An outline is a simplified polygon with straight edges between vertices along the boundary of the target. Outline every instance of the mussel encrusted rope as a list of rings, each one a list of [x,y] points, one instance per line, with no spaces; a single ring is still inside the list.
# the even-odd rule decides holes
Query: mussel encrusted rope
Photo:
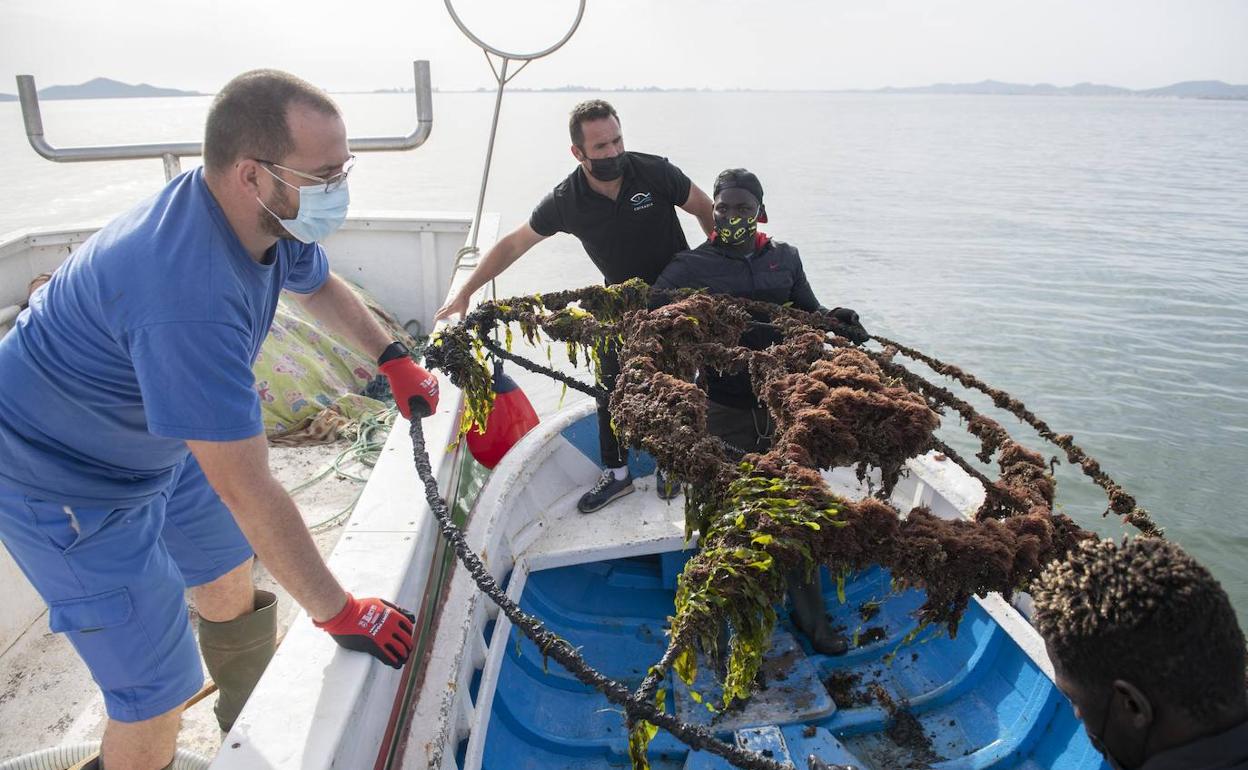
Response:
[[[748,697],[776,620],[774,608],[783,598],[785,572],[827,566],[837,577],[878,564],[891,570],[895,586],[924,588],[927,598],[917,612],[920,628],[939,623],[953,635],[972,596],[1025,589],[1044,566],[1090,535],[1053,507],[1056,484],[1043,458],[1015,441],[1001,425],[893,360],[898,352],[991,397],[995,405],[1013,413],[1067,453],[1110,496],[1110,508],[1147,535],[1161,535],[1146,514],[1068,435],[1057,435],[1015,399],[948,364],[886,339],[884,352],[854,348],[827,316],[740,299],[694,292],[653,292],[638,280],[626,283],[483,303],[460,324],[435,337],[427,363],[444,370],[465,393],[465,419],[461,429],[486,418],[492,402],[485,353],[507,358],[602,399],[604,391],[524,359],[489,338],[496,327],[516,325],[530,345],[546,340],[565,345],[570,361],[596,364],[608,344],[619,349],[620,373],[609,402],[614,425],[628,445],[648,450],[668,473],[689,485],[685,498],[687,535],[700,532],[700,547],[679,578],[668,649],[631,696],[613,689],[608,698],[625,698],[634,766],[645,766],[645,749],[656,725],[667,729],[672,718],[653,706],[665,696],[656,690],[669,668],[690,685],[697,671],[697,652],[728,655],[722,708]],[[986,501],[972,520],[946,520],[918,507],[904,517],[884,502],[909,459],[932,449],[941,451],[985,485]],[[746,372],[776,425],[770,451],[742,456],[706,431],[707,395],[692,381],[699,370]],[[934,435],[944,408],[954,409],[981,444],[980,460],[996,460],[1001,478],[990,480]],[[819,470],[841,466],[856,467],[861,480],[872,466],[882,473],[878,496],[850,502],[831,494]],[[739,345],[743,331],[766,325],[780,341],[761,351]],[[576,653],[566,641],[538,635],[534,640],[557,661]],[[731,628],[727,651],[717,650],[720,627]],[[671,732],[684,741],[688,725]],[[490,598],[505,600],[495,586]]]

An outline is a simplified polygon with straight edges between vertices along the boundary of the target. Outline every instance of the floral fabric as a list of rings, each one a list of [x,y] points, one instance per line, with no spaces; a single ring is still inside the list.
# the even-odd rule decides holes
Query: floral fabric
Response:
[[[342,338],[330,332],[304,310],[302,306],[287,293],[283,293],[269,334],[254,365],[255,388],[260,397],[266,433],[270,435],[287,431],[332,405],[346,394],[360,394],[377,373],[376,362]],[[353,287],[365,303],[395,338],[414,348],[415,340],[361,288]]]

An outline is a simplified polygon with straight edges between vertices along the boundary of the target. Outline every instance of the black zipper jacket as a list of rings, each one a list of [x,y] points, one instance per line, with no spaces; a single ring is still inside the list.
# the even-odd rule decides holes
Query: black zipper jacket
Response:
[[[693,288],[781,305],[789,304],[806,311],[823,311],[805,275],[798,250],[788,243],[772,240],[759,233],[754,252],[743,257],[731,255],[710,240],[695,248],[677,253],[657,279],[654,287],[664,289]],[[746,373],[722,373],[707,370],[698,379],[706,387],[709,399],[724,405],[744,409],[759,405]],[[778,333],[766,327],[755,327],[742,334],[741,345],[760,351],[779,340]]]

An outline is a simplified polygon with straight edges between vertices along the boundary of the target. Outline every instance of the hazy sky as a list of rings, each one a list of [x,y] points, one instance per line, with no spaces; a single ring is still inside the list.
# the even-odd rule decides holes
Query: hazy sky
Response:
[[[873,87],[990,79],[1067,85],[1084,80],[1140,88],[1199,78],[1248,84],[1248,0],[851,0],[590,0],[582,27],[564,49],[531,65],[513,84],[537,88],[572,83],[610,87],[643,85],[813,89]],[[290,70],[331,90],[363,90],[411,85],[410,60],[431,59],[435,86],[450,89],[493,84],[483,58],[451,23],[441,0],[247,0],[0,0],[0,91],[15,92],[14,74],[33,73],[40,85],[75,83],[97,76],[212,92],[239,71],[267,65]],[[515,50],[544,48],[560,36],[574,15],[576,0],[460,0],[455,7],[490,43]]]

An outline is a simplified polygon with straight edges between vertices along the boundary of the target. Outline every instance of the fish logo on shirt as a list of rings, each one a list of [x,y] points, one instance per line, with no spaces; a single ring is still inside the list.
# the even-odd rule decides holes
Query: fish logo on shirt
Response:
[[[638,192],[631,196],[629,200],[633,206],[633,211],[639,211],[653,206],[653,198],[652,193],[646,192]]]

